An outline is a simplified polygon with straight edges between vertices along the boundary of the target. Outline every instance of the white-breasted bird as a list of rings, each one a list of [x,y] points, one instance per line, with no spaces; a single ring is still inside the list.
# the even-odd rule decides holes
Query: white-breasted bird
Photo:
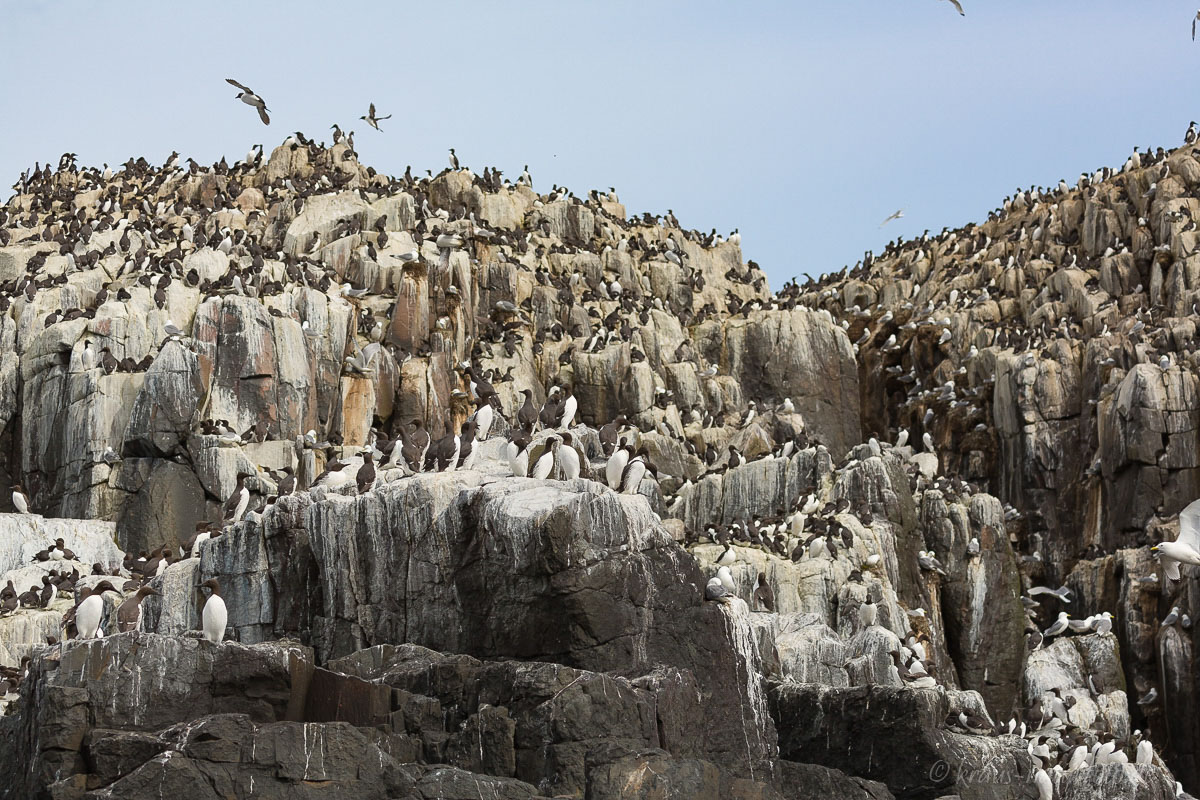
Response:
[[[1168,579],[1176,581],[1180,579],[1179,565],[1182,563],[1200,566],[1200,499],[1192,502],[1181,511],[1179,519],[1179,534],[1174,542],[1162,542],[1151,547],[1152,552],[1158,555],[1164,573]]]
[[[269,125],[270,121],[268,114],[269,109],[265,106],[265,101],[248,87],[240,83],[233,79],[227,78],[227,82],[241,90],[236,97],[246,104],[255,108],[263,124]]]
[[[93,587],[87,597],[82,600],[76,609],[75,618],[75,623],[79,639],[89,639],[103,637],[104,633],[101,627],[105,607],[103,597],[104,592],[110,591],[117,592],[115,588],[109,581],[105,580]]]
[[[1069,615],[1065,612],[1059,612],[1058,618],[1044,631],[1044,636],[1053,636],[1060,635],[1069,628]]]
[[[530,476],[538,480],[545,480],[550,474],[554,466],[554,450],[557,442],[557,438],[552,436],[547,438],[544,443],[545,447],[543,452],[535,463]]]
[[[619,491],[621,477],[633,453],[633,449],[623,438],[618,446],[607,461],[605,469],[606,480],[609,487],[615,491]]]
[[[555,460],[563,480],[574,480],[580,476],[580,456],[573,446],[571,433],[563,432],[557,442],[554,449]]]
[[[228,612],[227,607],[221,595],[218,581],[214,578],[204,582],[201,587],[210,589],[210,594],[205,603],[202,612],[202,629],[204,638],[215,644],[219,644],[223,640],[228,619]]]
[[[12,494],[11,498],[14,509],[21,514],[30,514],[30,502],[27,494],[24,492],[19,484],[12,485]]]

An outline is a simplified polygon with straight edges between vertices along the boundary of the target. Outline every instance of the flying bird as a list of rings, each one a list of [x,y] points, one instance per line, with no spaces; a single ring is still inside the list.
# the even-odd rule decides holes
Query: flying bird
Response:
[[[376,124],[380,121],[389,119],[393,116],[391,114],[381,117],[376,116],[376,112],[374,104],[370,103],[368,115],[361,116],[360,119],[364,120],[372,127],[381,132],[381,128]]]
[[[1185,507],[1179,517],[1179,534],[1175,542],[1162,542],[1151,547],[1152,552],[1158,555],[1167,579],[1176,581],[1180,579],[1179,563],[1200,565],[1200,499]]]
[[[891,221],[896,220],[903,218],[904,214],[903,209],[900,209],[895,212],[889,216],[880,224],[880,228],[884,227],[888,223]]]
[[[963,9],[959,0],[949,0],[956,9],[960,15],[966,16]]]
[[[232,79],[226,78],[227,82],[241,90],[236,97],[246,104],[256,108],[260,118],[264,124],[269,125],[270,121],[265,101],[248,87]]]

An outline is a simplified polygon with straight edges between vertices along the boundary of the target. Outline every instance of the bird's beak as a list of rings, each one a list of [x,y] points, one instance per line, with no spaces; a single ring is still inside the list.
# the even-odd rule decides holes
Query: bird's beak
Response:
[[[1159,545],[1156,544],[1151,547],[1151,552],[1158,552],[1159,550]]]

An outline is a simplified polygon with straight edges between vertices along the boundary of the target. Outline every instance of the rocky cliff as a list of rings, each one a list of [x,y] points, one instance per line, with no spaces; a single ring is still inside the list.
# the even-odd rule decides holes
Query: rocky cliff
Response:
[[[538,192],[491,169],[392,179],[362,165],[346,140],[328,147],[297,137],[231,165],[128,162],[116,171],[77,168],[72,158],[25,174],[0,215],[0,470],[16,507],[0,518],[0,739],[1,797],[103,798],[355,795],[378,797],[1005,798],[1048,791],[1057,798],[1170,798],[1199,779],[1191,601],[1197,579],[1161,580],[1148,544],[1171,538],[1179,509],[1198,494],[1194,345],[1191,192],[1200,170],[1189,147],[1054,190],[1021,191],[985,224],[893,245],[852,269],[773,294],[738,239],[682,229],[672,215],[629,217],[614,192]],[[200,635],[204,582],[215,579],[229,612],[219,644]],[[77,638],[73,618],[86,597],[99,597],[101,638]],[[1042,637],[1063,609],[1076,624]]]

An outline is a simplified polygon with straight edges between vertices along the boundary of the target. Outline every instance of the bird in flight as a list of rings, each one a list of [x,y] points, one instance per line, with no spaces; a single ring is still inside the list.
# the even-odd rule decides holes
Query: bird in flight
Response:
[[[381,117],[377,117],[374,104],[370,103],[368,115],[359,117],[364,120],[372,127],[381,132],[381,128],[376,124],[380,121],[389,119],[393,116],[391,114]]]
[[[904,214],[903,208],[888,216],[880,225],[880,229],[881,228],[891,221],[896,220],[903,218]]]
[[[227,82],[241,90],[237,96],[243,102],[257,109],[260,119],[264,124],[269,125],[270,121],[265,101],[248,87],[232,79],[226,78]]]
[[[952,4],[957,10],[959,14],[965,16],[965,13],[959,0],[949,0]]]
[[[1198,11],[1192,21],[1192,40],[1195,41],[1196,37],[1197,22],[1200,21],[1200,11]]]

